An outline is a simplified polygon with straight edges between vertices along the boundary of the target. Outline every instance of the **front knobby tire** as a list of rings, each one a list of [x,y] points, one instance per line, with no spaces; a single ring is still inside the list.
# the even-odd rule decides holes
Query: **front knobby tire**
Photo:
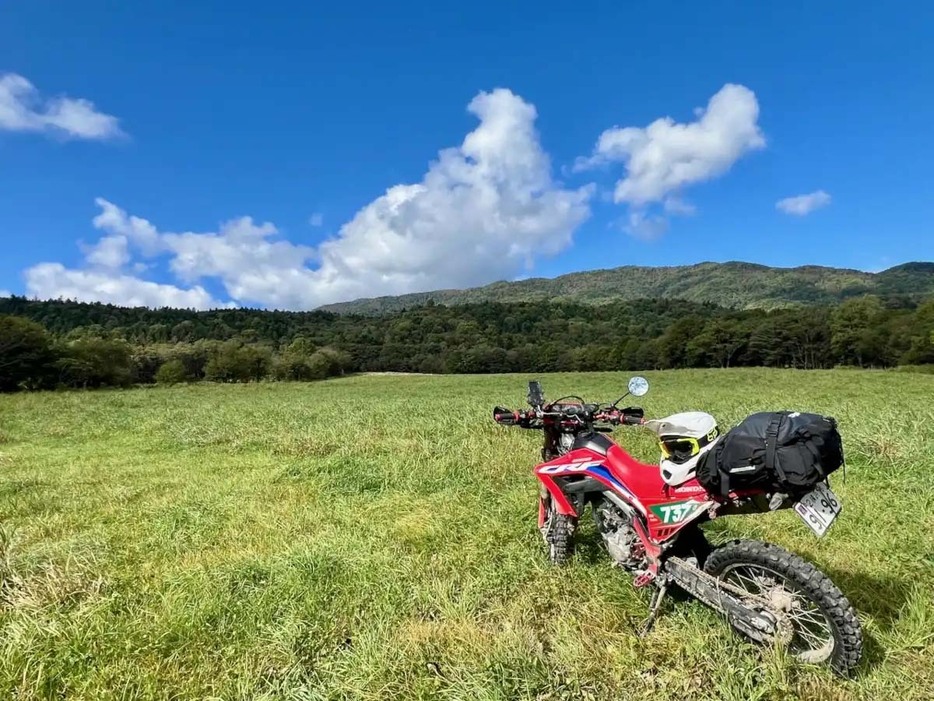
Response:
[[[852,605],[827,576],[806,560],[777,546],[765,542],[736,540],[714,550],[706,560],[704,569],[707,573],[771,601],[769,609],[779,620],[791,625],[792,630],[788,646],[790,652],[804,663],[828,663],[836,673],[846,677],[852,676],[861,659],[863,642],[861,627]]]
[[[560,566],[566,565],[574,555],[574,534],[577,524],[577,519],[567,515],[560,514],[554,509],[554,505],[549,501],[546,520],[542,528],[542,532],[548,551],[549,560],[555,565]]]

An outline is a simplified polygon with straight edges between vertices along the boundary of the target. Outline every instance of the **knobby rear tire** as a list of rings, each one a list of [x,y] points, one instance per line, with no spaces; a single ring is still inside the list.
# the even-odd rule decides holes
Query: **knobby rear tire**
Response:
[[[734,540],[712,551],[703,568],[707,573],[720,578],[745,565],[757,569],[773,573],[782,578],[819,610],[833,635],[833,648],[827,661],[835,672],[845,677],[851,677],[861,658],[863,644],[861,626],[852,605],[827,576],[806,560],[773,544],[757,541]]]

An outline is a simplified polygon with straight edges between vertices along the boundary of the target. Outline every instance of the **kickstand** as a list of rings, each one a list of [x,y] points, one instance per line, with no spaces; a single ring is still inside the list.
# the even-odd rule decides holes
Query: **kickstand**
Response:
[[[662,603],[667,593],[668,588],[667,583],[663,581],[653,595],[650,614],[641,627],[639,634],[640,637],[647,635],[651,630],[656,619]]]

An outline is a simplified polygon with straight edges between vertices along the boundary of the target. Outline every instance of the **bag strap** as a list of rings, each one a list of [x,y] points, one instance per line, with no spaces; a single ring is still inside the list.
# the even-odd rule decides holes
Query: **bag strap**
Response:
[[[805,439],[802,444],[811,455],[819,469],[823,475],[821,460],[822,456],[821,452],[816,443],[815,439],[809,435]],[[823,446],[823,441],[821,441],[821,445]]]
[[[722,461],[722,454],[724,447],[724,440],[722,440],[714,449],[710,457],[713,458],[715,468],[720,478],[720,490],[723,497],[728,497],[730,488],[729,486],[730,480],[729,472],[723,468]]]
[[[832,417],[827,417],[831,424],[833,430],[837,433],[840,452],[842,471],[843,469],[843,479],[845,484],[846,478],[846,459],[841,436],[839,436],[838,425],[836,419]]]
[[[766,432],[766,445],[765,468],[771,471],[774,471],[783,483],[786,479],[786,475],[776,459],[778,433],[785,414],[777,413],[771,420]]]

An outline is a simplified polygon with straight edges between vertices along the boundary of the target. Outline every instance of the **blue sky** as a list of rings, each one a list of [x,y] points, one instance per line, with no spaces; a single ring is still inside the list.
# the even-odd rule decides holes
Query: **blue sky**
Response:
[[[298,309],[355,298],[605,267],[745,260],[780,266],[817,264],[875,270],[911,260],[934,259],[934,178],[934,89],[934,6],[928,3],[600,2],[574,7],[566,3],[340,3],[175,1],[120,3],[11,0],[0,9],[0,291],[131,304],[207,307],[230,304]]]

